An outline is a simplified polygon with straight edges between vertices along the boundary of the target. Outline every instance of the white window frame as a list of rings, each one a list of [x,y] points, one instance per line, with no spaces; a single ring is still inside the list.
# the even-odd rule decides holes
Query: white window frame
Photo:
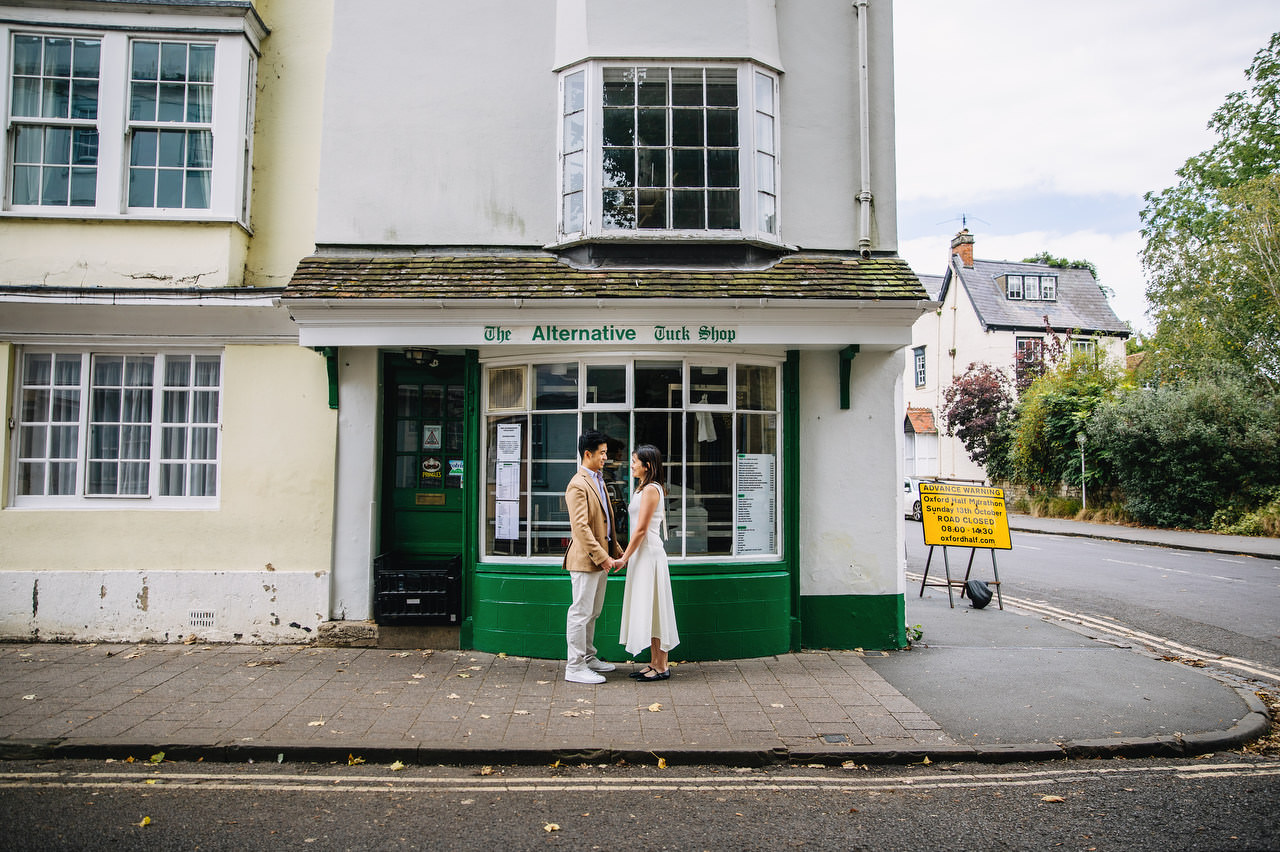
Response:
[[[1025,276],[1021,275],[1006,274],[1005,279],[1005,283],[1006,297],[1011,300],[1022,300],[1024,297],[1024,280]]]
[[[562,245],[591,240],[640,241],[696,236],[700,241],[755,242],[770,245],[782,245],[780,213],[781,178],[779,143],[780,111],[778,73],[753,62],[721,62],[654,59],[642,61],[588,60],[560,71],[557,117],[557,227]],[[605,228],[603,220],[603,91],[604,69],[621,67],[688,68],[734,68],[737,76],[739,228],[733,229],[693,229]],[[580,179],[567,145],[566,96],[572,77],[582,73],[584,98],[581,116],[582,162]],[[566,198],[581,184],[581,228],[566,219]]]
[[[1040,286],[1041,280],[1040,276],[1034,275],[1027,275],[1022,277],[1024,281],[1023,290],[1023,299],[1030,301],[1037,301],[1041,300],[1041,295]]]
[[[137,350],[67,346],[63,347],[25,347],[17,351],[12,413],[15,426],[9,438],[13,461],[10,478],[11,507],[21,509],[208,509],[218,507],[222,486],[222,420],[225,395],[225,365],[222,349],[210,348]],[[146,493],[132,494],[121,493],[109,494],[90,493],[88,485],[94,410],[94,385],[93,365],[96,357],[154,358],[150,386],[149,445],[144,459],[148,466]],[[74,485],[72,494],[19,494],[20,469],[27,461],[50,461],[47,448],[42,456],[24,455],[22,449],[25,428],[50,423],[43,419],[24,420],[25,358],[41,355],[79,358],[78,405]],[[166,465],[182,464],[185,476],[193,463],[190,453],[192,428],[212,430],[213,458],[193,460],[195,464],[213,467],[213,495],[162,495],[161,479]],[[191,378],[186,386],[166,385],[165,364],[168,359],[191,359],[195,357],[219,360],[218,384],[195,387]],[[213,422],[193,420],[194,390],[216,394],[217,415]],[[185,420],[165,423],[165,392],[188,392]],[[182,458],[165,458],[165,429],[182,429],[186,448]],[[72,425],[70,421],[53,421]]]
[[[926,346],[920,346],[913,349],[913,366],[915,385],[918,388],[926,386],[927,376]]]
[[[607,411],[626,414],[629,419],[640,413],[678,411],[691,418],[702,412],[730,414],[734,457],[739,449],[737,415],[774,415],[776,432],[774,489],[777,510],[774,531],[776,548],[774,553],[686,555],[672,554],[671,558],[690,564],[735,562],[752,563],[780,561],[784,550],[783,496],[784,464],[783,359],[761,355],[706,355],[683,357],[669,352],[637,350],[613,357],[557,355],[492,359],[481,362],[483,399],[480,457],[487,460],[495,453],[489,445],[489,424],[491,417],[529,417],[539,415],[578,415],[581,427],[582,415]],[[634,364],[649,361],[672,362],[681,364],[683,407],[666,409],[635,408]],[[576,364],[579,371],[579,409],[535,409],[534,390],[536,366],[557,362]],[[481,497],[478,550],[480,563],[534,565],[558,564],[564,555],[506,555],[489,553],[487,546],[488,529],[495,519],[489,514],[487,496],[494,486],[487,461],[482,467],[479,491]],[[628,367],[628,402],[585,406],[586,369],[590,366],[612,366],[621,364]],[[738,408],[736,397],[738,365],[775,369],[773,408],[764,410]],[[488,407],[490,375],[494,369],[524,367],[526,408],[492,410]],[[726,368],[728,395],[726,403],[699,404],[690,402],[693,371],[700,367]],[[670,541],[681,540],[688,521],[683,517],[669,517]],[[530,466],[536,461],[526,454],[521,463],[523,481],[530,481]],[[732,463],[733,493],[737,493],[737,463]],[[622,459],[621,470],[629,470],[629,459]],[[681,497],[678,489],[672,489],[671,498]],[[682,511],[688,511],[687,502],[680,500]],[[686,463],[688,446],[679,464]],[[526,492],[522,491],[521,501],[526,500]],[[668,466],[674,460],[664,459]]]
[[[0,89],[7,93],[0,113],[6,119],[5,144],[0,147],[0,217],[206,221],[237,222],[248,229],[248,198],[251,169],[246,139],[252,137],[252,115],[258,42],[263,35],[241,8],[234,10],[235,18],[167,12],[161,22],[151,15],[134,12],[113,13],[31,9],[0,25]],[[100,42],[97,119],[66,119],[67,123],[95,128],[99,137],[94,205],[90,206],[63,206],[14,203],[14,127],[46,122],[12,115],[13,48],[15,35],[92,39]],[[128,207],[128,180],[131,136],[137,124],[129,120],[129,86],[131,45],[134,40],[214,44],[215,50],[212,114],[212,170],[208,208]],[[171,126],[192,129],[183,123]]]
[[[1040,299],[1044,301],[1056,301],[1057,285],[1057,276],[1041,276],[1040,283]]]

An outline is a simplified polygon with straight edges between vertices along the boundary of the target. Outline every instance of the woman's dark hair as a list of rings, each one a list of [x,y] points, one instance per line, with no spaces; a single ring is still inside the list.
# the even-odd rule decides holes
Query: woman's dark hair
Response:
[[[666,494],[665,476],[661,452],[654,446],[650,444],[643,444],[635,447],[634,454],[645,468],[645,475],[638,490],[643,488],[652,482],[656,482]]]

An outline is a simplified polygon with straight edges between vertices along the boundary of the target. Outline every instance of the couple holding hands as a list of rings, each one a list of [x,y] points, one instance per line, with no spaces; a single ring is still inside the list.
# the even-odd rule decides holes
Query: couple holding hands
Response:
[[[661,531],[665,518],[662,454],[650,444],[637,447],[631,458],[631,472],[639,484],[628,506],[632,532],[625,552],[619,544],[612,509],[601,471],[607,458],[607,436],[591,429],[578,437],[579,469],[571,479],[565,493],[572,535],[563,565],[570,573],[572,592],[566,627],[568,653],[565,680],[576,683],[597,684],[606,680],[602,673],[614,670],[614,664],[598,659],[593,641],[595,622],[603,607],[607,575],[627,568],[621,618],[620,641],[632,657],[648,646],[651,652],[650,663],[630,676],[644,682],[669,679],[668,651],[679,643],[672,598],[669,569]]]

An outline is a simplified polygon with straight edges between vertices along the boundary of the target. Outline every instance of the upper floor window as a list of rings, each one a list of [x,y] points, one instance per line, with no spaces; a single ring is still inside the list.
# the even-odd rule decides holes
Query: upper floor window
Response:
[[[1056,301],[1056,276],[1040,275],[1021,275],[1007,274],[1003,276],[1007,299],[1013,300],[1027,300]]]
[[[778,240],[777,201],[776,76],[747,64],[685,65],[648,65],[589,63],[561,75],[560,233],[564,238],[647,236],[696,233],[710,238]]]
[[[62,505],[85,498],[215,498],[217,491],[220,419],[221,357],[218,353],[160,352],[125,354],[72,351],[29,351],[22,356],[19,380],[19,415],[16,432],[16,497],[19,505]]]
[[[913,349],[913,364],[915,383],[915,387],[925,387],[927,376],[925,355],[926,351],[926,347],[923,346]]]
[[[0,58],[4,57],[11,96],[7,105],[7,144],[0,151],[1,212],[25,215],[239,220],[247,225],[247,183],[255,53],[246,35],[206,31],[207,24],[193,25],[192,37],[158,38],[108,27],[99,33],[85,28],[96,23],[69,13],[66,32],[44,24],[39,31],[17,23],[0,25]]]

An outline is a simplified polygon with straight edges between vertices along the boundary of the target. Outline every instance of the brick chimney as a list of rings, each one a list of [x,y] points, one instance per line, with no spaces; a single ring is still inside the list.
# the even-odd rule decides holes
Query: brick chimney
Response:
[[[974,238],[967,228],[963,228],[951,241],[951,247],[953,255],[959,254],[963,266],[966,268],[973,268],[974,264],[973,252]]]

